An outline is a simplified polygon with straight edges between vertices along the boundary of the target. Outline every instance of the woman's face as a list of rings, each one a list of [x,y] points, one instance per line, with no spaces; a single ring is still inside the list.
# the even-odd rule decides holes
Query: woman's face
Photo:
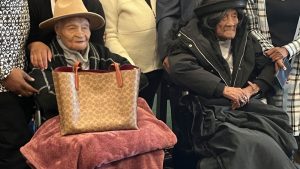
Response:
[[[72,50],[75,50],[82,53],[86,48],[87,48],[91,33],[90,30],[90,26],[88,20],[85,18],[79,17],[75,17],[73,18],[69,18],[58,22],[55,26],[55,31],[58,36],[66,47]]]
[[[235,37],[236,33],[237,26],[239,21],[238,18],[238,14],[236,10],[234,9],[229,9],[225,14],[218,24],[217,24],[215,32],[216,32],[217,37],[221,40],[227,40],[232,39]]]

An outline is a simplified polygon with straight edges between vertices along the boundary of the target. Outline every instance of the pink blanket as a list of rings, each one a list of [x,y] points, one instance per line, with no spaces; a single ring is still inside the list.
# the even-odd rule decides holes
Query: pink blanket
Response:
[[[157,151],[153,151],[143,154],[139,154],[139,155],[127,158],[117,161],[108,164],[102,165],[102,166],[98,168],[98,167],[95,169],[162,169],[163,167],[164,155],[164,151],[162,150],[155,150]]]
[[[20,148],[22,153],[32,166],[39,169],[73,169],[77,168],[82,169],[90,169],[103,166],[113,162],[140,154],[173,146],[177,142],[176,137],[166,124],[161,121],[156,119],[151,110],[143,99],[139,98],[138,101],[138,109],[137,117],[139,130],[131,130],[113,131],[88,133],[65,136],[61,136],[59,129],[59,116],[55,117],[45,122],[34,135],[30,142]]]

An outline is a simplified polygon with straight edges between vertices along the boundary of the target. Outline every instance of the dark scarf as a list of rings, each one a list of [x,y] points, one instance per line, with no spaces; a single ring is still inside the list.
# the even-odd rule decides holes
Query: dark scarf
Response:
[[[58,43],[55,37],[51,42],[49,46],[51,50],[53,56],[53,60],[49,66],[51,66],[54,70],[54,68],[62,66],[67,66],[67,63],[64,56],[64,52],[63,50]],[[89,43],[90,47],[89,54],[88,53],[89,67],[91,69],[97,69],[101,66],[99,64],[100,62],[100,55],[98,51],[96,50],[95,46],[91,43]]]

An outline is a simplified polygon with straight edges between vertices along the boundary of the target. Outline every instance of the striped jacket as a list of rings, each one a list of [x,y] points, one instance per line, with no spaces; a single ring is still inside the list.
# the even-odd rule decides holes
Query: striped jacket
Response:
[[[269,33],[269,28],[267,18],[265,4],[265,0],[248,0],[246,11],[250,20],[250,29],[252,34],[257,38],[261,45],[264,51],[270,49],[274,47],[272,44],[270,32]],[[288,51],[291,57],[293,57],[299,54],[300,52],[300,37],[299,35],[296,39],[288,44],[284,45],[284,46]]]
[[[281,108],[286,111],[289,116],[290,120],[290,124],[293,129],[293,134],[297,136],[300,134],[300,79],[299,75],[300,67],[300,36],[299,36],[293,41],[283,46],[288,50],[290,57],[294,59],[292,66],[292,70],[289,75],[289,81],[285,85],[283,90],[277,89],[274,96],[268,98],[268,103],[276,106]],[[246,10],[248,15],[250,19],[250,29],[253,35],[257,38],[260,43],[263,50],[267,50],[274,47],[272,44],[271,36],[269,30],[268,22],[267,18],[265,0],[248,0],[247,8]]]

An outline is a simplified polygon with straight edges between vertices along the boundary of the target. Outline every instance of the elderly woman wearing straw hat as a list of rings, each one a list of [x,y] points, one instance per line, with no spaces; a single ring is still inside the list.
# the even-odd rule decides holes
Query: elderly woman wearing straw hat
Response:
[[[188,89],[190,93],[181,99],[189,106],[191,112],[186,112],[182,115],[177,116],[181,119],[192,119],[184,122],[189,129],[183,127],[181,132],[188,131],[187,138],[189,146],[199,160],[196,168],[207,169],[217,169],[221,168],[234,169],[296,169],[295,165],[289,158],[297,148],[297,145],[288,122],[289,118],[283,110],[273,106],[264,104],[257,98],[257,94],[262,94],[271,89],[274,77],[274,64],[264,56],[257,42],[247,30],[248,20],[243,11],[246,5],[247,0],[205,0],[195,11],[197,17],[193,18],[187,25],[181,28],[177,34],[169,55],[170,75],[176,83]],[[178,143],[182,143],[180,136]]]
[[[113,61],[121,64],[129,64],[129,62],[124,58],[116,54],[111,53],[109,50],[102,45],[89,42],[91,34],[91,30],[95,30],[100,28],[105,24],[104,18],[97,14],[87,11],[82,1],[80,0],[58,0],[56,3],[53,17],[41,23],[39,28],[46,29],[55,29],[56,35],[49,45],[53,56],[52,61],[48,63],[48,68],[44,70],[34,68],[30,73],[36,80],[31,84],[39,90],[39,94],[36,95],[37,101],[41,107],[43,115],[46,119],[50,118],[58,114],[51,71],[58,66],[72,66],[77,61],[81,62],[82,69],[107,69],[112,62]]]
[[[48,46],[47,46],[55,35],[54,29],[40,29],[39,24],[43,21],[53,17],[53,13],[55,5],[55,3],[60,0],[28,0],[29,11],[30,15],[30,31],[29,36],[27,40],[31,63],[34,67],[38,67],[42,69],[47,68],[48,64],[48,60],[51,61],[52,55]],[[93,12],[99,14],[104,18],[104,12],[100,0],[82,0],[86,8],[89,12]],[[104,31],[104,27],[95,30],[91,30],[90,42],[104,44],[103,39]]]

